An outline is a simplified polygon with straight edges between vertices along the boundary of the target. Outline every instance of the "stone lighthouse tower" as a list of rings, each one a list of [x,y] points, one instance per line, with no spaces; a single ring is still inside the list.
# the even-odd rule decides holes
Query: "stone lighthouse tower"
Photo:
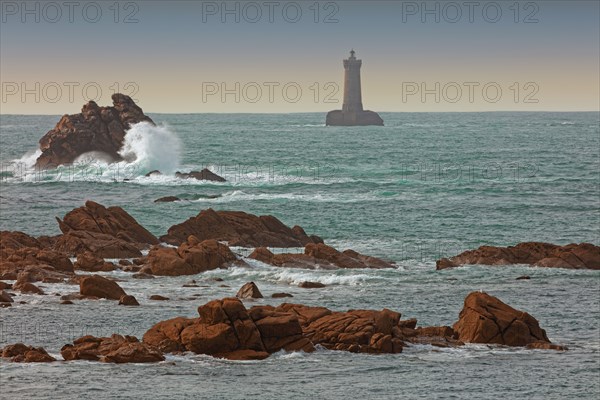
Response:
[[[355,58],[355,50],[351,50],[349,58],[343,61],[345,71],[344,84],[344,97],[342,110],[335,110],[328,113],[326,119],[326,125],[337,126],[372,125],[383,125],[383,121],[379,115],[373,111],[363,110],[361,90],[361,86],[360,69],[363,61]]]
[[[343,61],[345,71],[344,86],[344,95],[343,112],[363,112],[361,89],[360,69],[362,64],[362,60],[357,60],[355,56],[355,51],[351,50],[349,58]]]

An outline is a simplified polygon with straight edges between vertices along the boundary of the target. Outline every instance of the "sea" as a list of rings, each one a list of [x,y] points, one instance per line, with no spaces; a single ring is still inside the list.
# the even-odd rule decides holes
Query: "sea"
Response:
[[[471,344],[458,348],[439,348],[426,345],[407,346],[400,355],[368,355],[318,349],[314,354],[280,352],[263,361],[230,361],[194,354],[170,355],[162,363],[117,365],[83,361],[36,364],[0,363],[0,399],[250,399],[465,399],[596,399],[600,397],[600,271],[540,268],[518,265],[497,267],[469,266],[436,272],[435,260],[485,245],[507,246],[530,240],[562,244],[588,242],[600,246],[600,113],[498,112],[492,113],[381,113],[385,127],[326,127],[323,113],[287,114],[149,114],[157,125],[137,124],[128,131],[121,153],[125,161],[108,164],[101,154],[84,154],[70,165],[42,170],[33,168],[39,139],[56,124],[61,116],[0,115],[0,230],[19,230],[35,236],[60,234],[56,219],[88,200],[123,208],[156,236],[205,209],[238,210],[260,215],[274,215],[289,226],[298,225],[340,250],[348,248],[396,262],[397,268],[388,270],[310,270],[270,267],[249,259],[250,267],[235,267],[189,276],[137,280],[121,270],[102,274],[120,279],[119,284],[142,303],[140,307],[122,307],[109,300],[78,301],[72,306],[61,305],[58,295],[77,291],[69,284],[41,284],[46,296],[18,294],[14,307],[0,309],[0,346],[18,342],[41,346],[60,359],[60,347],[85,334],[103,337],[115,333],[142,336],[154,323],[177,316],[197,317],[197,307],[211,300],[234,295],[245,282],[255,281],[266,298],[245,302],[247,306],[287,302],[324,306],[334,310],[389,308],[402,313],[402,319],[417,318],[419,326],[454,324],[468,292],[484,291],[537,318],[552,341],[569,347],[563,352]],[[224,183],[178,179],[173,174],[207,168],[227,179]],[[327,284],[323,289],[301,289],[297,283],[308,280]],[[291,292],[292,299],[271,299],[273,292]],[[179,202],[153,203],[162,196],[178,196]],[[171,298],[159,303],[147,299],[155,293]],[[234,248],[243,259],[252,249]],[[193,278],[200,287],[181,287]],[[144,176],[152,170],[161,170],[161,175]],[[299,253],[303,249],[279,249]],[[515,280],[526,274],[531,280]]]

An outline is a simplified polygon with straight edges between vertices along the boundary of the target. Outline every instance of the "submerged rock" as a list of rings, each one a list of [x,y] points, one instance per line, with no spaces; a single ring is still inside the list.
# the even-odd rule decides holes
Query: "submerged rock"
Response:
[[[0,281],[0,290],[11,289],[12,289],[12,284],[11,284],[4,282]]]
[[[173,245],[179,245],[187,239],[189,235],[195,235],[200,241],[210,239],[228,242],[230,246],[258,247],[262,246],[279,247],[302,247],[309,243],[323,242],[319,237],[310,237],[299,227],[290,228],[273,216],[258,216],[239,211],[215,211],[211,208],[200,212],[197,216],[193,217],[182,223],[173,226],[168,229],[168,233],[160,238],[163,242]]]
[[[274,293],[270,296],[273,298],[289,298],[293,297],[293,295],[288,293],[282,292],[276,292],[278,293]]]
[[[308,288],[306,289],[315,288],[321,288],[326,287],[326,285],[322,283],[318,282],[304,281],[297,285],[302,288]]]
[[[118,305],[132,306],[139,306],[139,304],[135,297],[131,295],[124,295],[120,297]]]
[[[209,169],[205,168],[200,171],[192,171],[188,173],[176,172],[175,177],[183,179],[189,179],[204,180],[220,182],[226,182],[226,179],[225,179],[209,170]]]
[[[42,295],[44,294],[43,290],[38,287],[32,283],[30,282],[21,282],[17,281],[13,286],[13,290],[14,289],[26,294],[37,294]]]
[[[156,175],[162,175],[162,173],[158,170],[153,170],[149,172],[144,175],[146,177],[150,177]]]
[[[347,250],[340,252],[334,248],[323,243],[307,243],[304,254],[286,253],[274,254],[265,247],[260,247],[254,250],[248,257],[268,264],[283,267],[315,269],[360,268],[394,268],[394,265],[379,258],[363,255],[352,250]]]
[[[168,301],[169,299],[170,298],[159,295],[152,295],[148,298],[151,300],[158,301]]]
[[[526,348],[530,349],[547,350],[552,350],[563,351],[568,350],[568,347],[563,345],[559,345],[547,342],[541,341],[536,341],[538,342],[534,342],[527,344]]]
[[[99,107],[93,100],[84,105],[80,114],[64,115],[53,129],[46,133],[39,141],[42,154],[36,159],[36,168],[55,168],[60,165],[74,162],[81,155],[90,152],[101,152],[112,161],[120,161],[122,158],[119,152],[123,144],[126,131],[133,125],[140,122],[154,123],[130,97],[122,94],[118,93],[112,95],[113,107]]]
[[[440,270],[465,265],[476,264],[497,266],[515,264],[527,264],[540,267],[576,269],[600,269],[600,247],[589,243],[571,244],[563,246],[539,242],[524,242],[513,246],[506,247],[482,246],[475,250],[469,250],[450,258],[442,258],[436,262],[436,269]]]
[[[13,303],[14,301],[11,295],[7,292],[3,290],[1,290],[0,293],[0,303]]]
[[[175,196],[167,196],[159,198],[155,200],[154,199],[154,203],[168,202],[173,202],[180,201],[181,199]]]

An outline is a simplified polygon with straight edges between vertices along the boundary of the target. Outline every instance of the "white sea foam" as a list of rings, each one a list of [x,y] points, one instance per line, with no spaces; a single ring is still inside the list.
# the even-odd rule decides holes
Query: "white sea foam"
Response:
[[[297,285],[305,281],[318,282],[327,285],[334,285],[355,286],[363,284],[369,280],[378,279],[377,272],[373,270],[368,273],[364,270],[349,270],[329,271],[271,267],[265,267],[252,268],[234,267],[227,270],[227,275],[231,278],[242,278],[257,279],[269,282],[278,283],[283,283],[293,285]],[[246,259],[249,264],[259,265],[255,260]]]
[[[20,164],[26,167],[27,168],[33,168],[38,157],[42,154],[41,150],[37,149],[34,150],[30,151],[29,151],[20,158],[18,159],[12,160],[12,162],[16,164]]]
[[[72,164],[60,166],[55,169],[41,170],[33,168],[37,159],[42,154],[39,149],[28,152],[19,159],[13,160],[14,166],[13,176],[15,181],[31,182],[76,181],[98,181],[105,182],[129,180],[136,181],[144,176],[149,171],[158,170],[165,174],[146,178],[150,180],[159,180],[165,182],[176,180],[174,173],[179,169],[180,163],[181,145],[178,136],[166,125],[153,126],[145,121],[132,126],[126,133],[123,145],[119,152],[124,160],[119,162],[113,163],[110,155],[97,151],[87,152],[76,158]]]
[[[330,195],[322,193],[303,194],[291,192],[283,193],[251,193],[241,190],[234,190],[223,193],[221,196],[213,198],[202,197],[195,200],[196,202],[207,203],[226,203],[242,201],[280,200],[292,200],[309,202],[338,203],[352,203],[373,201],[371,202],[391,201],[410,197],[410,195],[404,194],[398,194],[394,196],[381,197],[375,192],[359,193],[361,194],[351,193],[347,193],[343,194],[337,193]]]

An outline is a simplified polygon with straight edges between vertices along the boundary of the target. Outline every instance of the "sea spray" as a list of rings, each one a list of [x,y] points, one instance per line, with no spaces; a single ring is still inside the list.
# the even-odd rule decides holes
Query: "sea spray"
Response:
[[[181,144],[179,139],[175,133],[166,125],[162,125],[154,126],[146,122],[141,122],[132,126],[125,136],[123,145],[119,153],[127,163],[135,165],[138,169],[140,174],[146,173],[153,170],[158,170],[166,174],[174,174],[179,167],[181,151]]]
[[[16,164],[18,164],[22,167],[28,169],[32,169],[34,166],[38,157],[43,153],[40,149],[34,149],[36,150],[31,150],[24,154],[21,158],[12,160],[11,163]]]
[[[91,151],[80,155],[71,163],[51,168],[40,169],[35,167],[35,162],[41,154],[41,150],[37,149],[28,152],[18,159],[12,160],[8,167],[3,165],[3,178],[8,177],[15,181],[34,182],[71,181],[118,181],[134,179],[153,170],[158,170],[167,175],[174,175],[180,164],[181,145],[178,137],[166,124],[155,126],[145,121],[132,126],[125,135],[123,145],[119,151],[123,161],[115,162],[110,155],[99,151]]]

